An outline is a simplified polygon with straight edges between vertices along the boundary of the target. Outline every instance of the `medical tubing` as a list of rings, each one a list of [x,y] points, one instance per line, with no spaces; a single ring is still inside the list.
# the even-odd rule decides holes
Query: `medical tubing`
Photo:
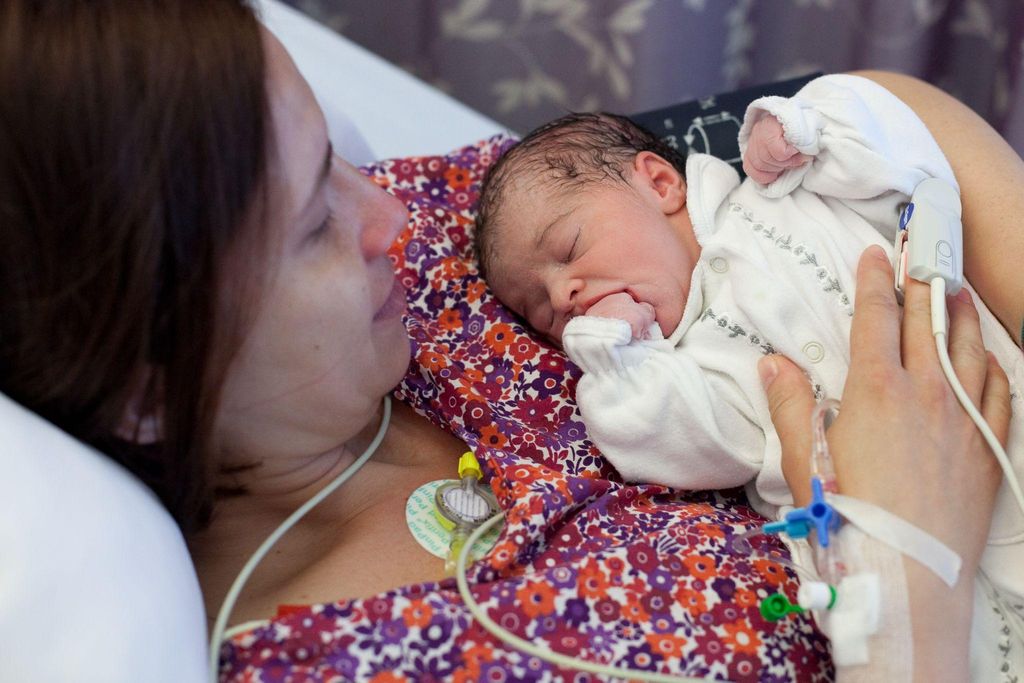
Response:
[[[981,414],[973,404],[959,381],[951,364],[946,345],[946,320],[945,281],[940,277],[935,277],[930,281],[931,293],[931,316],[932,330],[941,366],[954,393],[965,410],[974,422],[1002,468],[1007,482],[1021,512],[1024,516],[1024,496],[1004,449]]]
[[[537,646],[505,629],[492,620],[475,600],[470,592],[466,576],[466,567],[471,547],[496,524],[503,519],[503,514],[499,512],[487,520],[472,533],[458,555],[455,574],[459,592],[467,608],[480,625],[497,638],[516,649],[561,667],[568,668],[614,678],[647,681],[658,683],[693,683],[708,680],[704,679],[655,673],[605,665],[578,659]]]
[[[830,453],[827,446],[826,434],[826,420],[829,411],[838,412],[840,404],[838,400],[826,398],[818,401],[813,411],[811,420],[812,428],[812,475],[818,477],[822,482],[823,490],[828,493],[836,493],[838,489],[835,472]]]
[[[311,509],[348,480],[369,460],[381,443],[387,431],[391,415],[391,406],[390,397],[385,396],[383,400],[383,412],[380,425],[373,439],[361,455],[336,478],[292,513],[259,547],[248,560],[236,578],[222,604],[210,640],[209,666],[210,680],[215,683],[219,680],[219,652],[228,619],[242,589],[255,568],[275,543]]]
[[[741,534],[735,535],[730,542],[728,551],[732,554],[746,555],[752,558],[763,558],[789,568],[803,580],[812,581],[819,581],[820,577],[787,557],[780,550],[771,550],[755,549],[750,541],[754,538],[761,536],[769,537],[773,535],[765,533],[763,525],[751,528]]]

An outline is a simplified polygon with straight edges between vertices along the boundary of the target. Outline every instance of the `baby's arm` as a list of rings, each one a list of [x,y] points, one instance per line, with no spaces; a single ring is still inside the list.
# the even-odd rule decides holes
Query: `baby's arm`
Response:
[[[799,157],[791,156],[785,161],[795,165],[777,169],[777,177],[759,190],[768,197],[782,197],[799,186],[823,196],[838,198],[862,215],[871,212],[870,202],[881,199],[886,212],[912,193],[915,187],[927,177],[936,177],[957,185],[950,166],[926,127],[911,109],[890,92],[870,80],[850,75],[832,75],[815,79],[791,98],[764,97],[754,101],[747,110],[739,136],[740,145],[745,157],[753,161],[755,157],[768,169],[781,163],[773,156],[763,159],[766,143],[777,128],[773,121],[763,122],[767,118],[775,118],[784,133],[784,141],[798,152],[810,158],[810,163],[797,163]],[[887,215],[880,223],[895,230],[896,220]],[[752,141],[757,149],[750,149]]]
[[[797,168],[810,161],[811,157],[801,153],[789,142],[785,139],[785,131],[776,116],[766,115],[757,120],[751,128],[746,148],[743,154],[743,170],[751,179],[762,185],[768,185],[776,180],[782,172],[790,168]]]
[[[760,469],[765,437],[754,421],[710,383],[705,372],[691,358],[664,340],[635,342],[629,324],[624,321],[587,315],[570,320],[563,335],[563,346],[570,357],[585,373],[577,385],[577,401],[591,438],[626,481],[642,481],[686,489],[711,489],[739,486],[753,479]]]

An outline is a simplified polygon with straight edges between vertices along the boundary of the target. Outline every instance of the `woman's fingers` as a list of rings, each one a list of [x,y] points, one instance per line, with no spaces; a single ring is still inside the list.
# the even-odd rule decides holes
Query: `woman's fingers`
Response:
[[[772,421],[781,443],[783,472],[796,506],[805,506],[810,500],[811,414],[816,402],[807,379],[798,367],[781,355],[769,355],[759,360],[758,369],[767,397]]]
[[[1007,376],[992,353],[988,351],[986,355],[987,361],[984,388],[979,408],[984,418],[1001,444],[1006,445],[1011,417],[1010,390]]]
[[[981,334],[979,316],[968,291],[964,287],[956,297],[947,297],[947,305],[949,316],[948,348],[952,366],[962,385],[973,403],[979,407],[986,384],[989,371],[989,362]]]
[[[922,374],[942,372],[938,365],[934,339],[932,335],[931,316],[930,285],[907,277],[904,292],[901,344],[901,353],[904,365],[909,371]]]
[[[857,272],[856,309],[851,328],[851,366],[890,372],[901,367],[899,338],[900,339],[899,309],[893,289],[893,272],[885,251],[876,245],[865,250],[860,259]],[[854,373],[858,378],[865,373]]]

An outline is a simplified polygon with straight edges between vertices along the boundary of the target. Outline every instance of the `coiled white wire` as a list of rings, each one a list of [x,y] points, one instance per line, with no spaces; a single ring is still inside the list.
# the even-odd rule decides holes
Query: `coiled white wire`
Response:
[[[210,639],[209,666],[210,682],[215,683],[219,680],[219,656],[220,646],[230,614],[243,587],[256,567],[273,545],[310,510],[355,474],[369,459],[379,446],[387,431],[391,415],[391,406],[390,397],[385,396],[383,400],[383,412],[380,425],[373,439],[361,455],[335,479],[297,509],[269,535],[249,559],[237,576],[222,604]]]

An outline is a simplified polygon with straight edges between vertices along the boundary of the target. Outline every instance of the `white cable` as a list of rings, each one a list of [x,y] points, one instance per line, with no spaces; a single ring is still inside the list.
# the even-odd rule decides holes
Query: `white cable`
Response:
[[[344,483],[362,467],[376,451],[385,435],[390,421],[391,411],[390,397],[385,396],[383,400],[383,413],[380,425],[372,441],[358,458],[330,483],[291,514],[259,547],[249,559],[236,578],[222,604],[210,640],[209,664],[210,682],[215,683],[219,680],[219,652],[228,619],[242,589],[256,567],[273,545],[311,509]]]
[[[540,647],[506,630],[491,619],[475,600],[470,592],[466,576],[466,566],[470,551],[480,537],[491,529],[503,516],[501,512],[486,521],[470,535],[458,556],[455,571],[459,593],[473,617],[490,633],[515,649],[562,667],[615,678],[648,681],[659,683],[691,683],[708,680],[697,678],[655,673],[605,665],[578,659]]]
[[[941,366],[958,400],[976,425],[1002,468],[1007,482],[1021,512],[1024,516],[1024,495],[1007,456],[1002,446],[983,417],[973,404],[959,381],[951,364],[946,345],[945,281],[940,277],[935,277],[930,282],[931,290],[931,315],[932,329]]]

